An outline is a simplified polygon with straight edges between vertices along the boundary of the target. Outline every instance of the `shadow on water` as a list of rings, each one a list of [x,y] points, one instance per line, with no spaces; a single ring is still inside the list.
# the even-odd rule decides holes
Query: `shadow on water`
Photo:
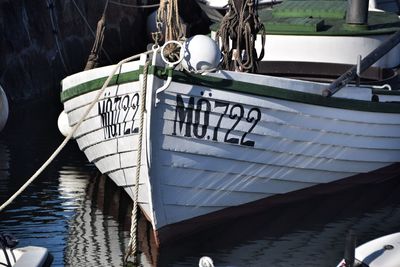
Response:
[[[318,194],[306,199],[267,208],[261,212],[251,216],[235,219],[169,244],[157,249],[151,226],[141,215],[139,222],[139,246],[141,253],[141,261],[144,266],[198,266],[199,257],[206,255],[212,258],[217,266],[336,266],[343,254],[345,235],[351,229],[357,234],[359,244],[383,235],[399,231],[400,211],[400,199],[398,195],[400,188],[400,177],[372,184],[364,184],[332,194]],[[0,232],[8,232],[18,237],[21,246],[32,245],[48,247],[54,257],[54,266],[121,266],[124,253],[127,247],[129,237],[131,202],[123,190],[119,189],[107,178],[99,174],[93,165],[89,163],[77,147],[76,142],[71,142],[55,161],[6,211],[0,214]],[[27,109],[13,116],[11,121],[4,132],[0,134],[0,201],[4,202],[14,192],[33,174],[61,142],[63,138],[58,132],[56,122],[59,110],[46,108],[32,111]]]

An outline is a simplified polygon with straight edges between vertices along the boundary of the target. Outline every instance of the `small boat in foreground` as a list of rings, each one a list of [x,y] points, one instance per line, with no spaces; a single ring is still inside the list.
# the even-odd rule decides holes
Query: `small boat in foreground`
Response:
[[[367,11],[368,22],[354,23],[344,1],[286,1],[273,10],[279,17],[267,15],[276,21],[266,21],[264,25],[267,31],[266,46],[268,50],[268,29],[280,29],[279,39],[282,58],[268,59],[268,51],[260,63],[265,62],[272,66],[276,63],[291,64],[298,71],[304,63],[298,59],[290,61],[290,55],[298,56],[291,49],[298,39],[307,38],[313,41],[313,50],[306,53],[316,55],[312,64],[314,70],[327,71],[328,77],[313,77],[313,72],[303,73],[309,79],[302,79],[273,71],[252,73],[218,69],[220,54],[218,46],[207,36],[195,36],[182,43],[171,41],[182,46],[179,60],[171,62],[163,56],[167,43],[160,49],[155,46],[152,57],[145,53],[136,61],[84,71],[65,78],[62,82],[61,98],[71,128],[86,117],[73,136],[80,148],[102,173],[106,174],[119,186],[123,187],[134,201],[137,197],[140,208],[151,223],[160,244],[176,237],[174,230],[183,231],[197,227],[199,222],[210,224],[221,218],[237,216],[255,209],[266,201],[293,193],[319,189],[322,184],[357,183],[398,175],[400,168],[400,93],[398,83],[400,21],[398,16],[387,13]],[[359,54],[364,58],[354,71],[345,72],[344,78],[331,83],[336,78],[328,64],[349,65],[348,58],[357,59]],[[334,48],[322,44],[334,37],[343,53],[350,49],[352,55],[342,56],[343,62],[330,62]],[[393,45],[372,68],[373,78],[363,76],[363,72],[369,72],[371,57]],[[84,117],[86,110],[93,103],[95,107]],[[101,89],[108,77],[112,78],[108,85]],[[353,36],[358,43],[346,42]],[[298,6],[297,12],[292,12],[291,6]],[[318,52],[315,47],[319,41],[321,45]],[[114,69],[118,74],[111,76]],[[100,99],[94,102],[98,94]]]
[[[52,265],[53,258],[46,248],[43,247],[31,246],[15,248],[18,242],[9,235],[5,234],[0,234],[0,265],[8,267],[47,267]]]
[[[355,267],[359,266],[366,267],[394,267],[399,266],[400,260],[400,233],[393,233],[370,241],[356,248],[352,248],[355,244],[355,237],[348,237],[350,244],[346,247],[349,251],[345,253],[345,258],[339,263],[337,267]]]

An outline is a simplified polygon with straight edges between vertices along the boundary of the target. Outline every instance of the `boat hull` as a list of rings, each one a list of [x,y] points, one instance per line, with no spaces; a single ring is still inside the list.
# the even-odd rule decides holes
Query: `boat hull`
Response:
[[[363,176],[400,162],[400,115],[398,105],[393,103],[370,103],[373,92],[371,88],[346,87],[333,98],[326,99],[320,96],[324,84],[257,75],[221,71],[215,74],[203,75],[191,75],[174,72],[172,82],[164,92],[158,93],[159,103],[155,103],[155,91],[165,85],[165,77],[154,67],[147,77],[147,92],[141,172],[139,187],[139,204],[156,231],[160,231],[180,222],[204,218],[208,222],[212,222],[217,213],[252,203],[331,183],[350,177]],[[137,164],[138,140],[140,88],[144,85],[138,75],[133,74],[124,83],[107,88],[96,109],[92,110],[75,135],[79,146],[100,171],[109,175],[118,186],[123,186],[133,200]],[[78,93],[64,102],[64,106],[73,127],[93,98],[96,88],[89,92]],[[82,73],[63,81],[63,91],[67,91],[101,77],[101,71],[92,76]],[[133,72],[140,73],[139,64],[127,66],[121,74]],[[167,239],[168,235],[160,234],[159,241]]]
[[[160,98],[160,102],[152,113],[151,137],[152,143],[152,181],[154,209],[159,211],[157,220],[160,227],[227,208],[318,185],[332,182],[363,173],[367,173],[390,165],[400,160],[400,128],[396,121],[400,121],[399,114],[390,114],[348,109],[291,101],[270,97],[231,91],[224,88],[212,88],[191,83],[191,78],[183,82],[173,82]],[[281,86],[294,86],[316,92],[323,89],[322,85],[311,83],[286,80],[259,77],[258,75],[240,74],[226,72],[221,74],[218,78],[235,75],[234,82],[247,79],[262,79],[256,83],[264,86],[270,82],[271,86],[280,81]],[[342,95],[350,92],[351,88],[343,90]]]

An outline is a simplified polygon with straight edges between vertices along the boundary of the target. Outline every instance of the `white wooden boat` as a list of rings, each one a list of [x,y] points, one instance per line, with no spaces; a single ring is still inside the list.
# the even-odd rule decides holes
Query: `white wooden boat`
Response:
[[[400,90],[374,87],[361,79],[361,85],[349,84],[331,97],[321,96],[329,84],[313,80],[309,81],[261,74],[252,74],[222,70],[200,74],[189,73],[180,69],[164,71],[165,63],[155,58],[146,76],[142,68],[150,58],[143,54],[140,60],[123,64],[92,110],[74,135],[80,148],[102,173],[106,174],[119,186],[123,187],[130,196],[135,200],[135,177],[138,164],[139,133],[142,95],[141,88],[146,85],[146,101],[143,126],[144,136],[142,144],[138,201],[142,210],[152,224],[160,243],[172,237],[170,229],[185,230],[194,226],[194,222],[212,222],[227,215],[237,215],[236,211],[248,212],[247,207],[255,208],[263,201],[292,192],[307,192],[306,188],[318,190],[318,185],[343,181],[363,181],[364,177],[375,176],[382,178],[398,174],[400,158]],[[62,81],[61,99],[71,127],[77,123],[115,66],[108,66],[71,75]],[[391,16],[384,16],[386,23],[378,29],[374,27],[359,30],[359,34],[373,36],[378,33],[388,36],[400,28],[399,20],[393,21]],[[379,71],[399,63],[400,46],[396,46],[390,53],[387,59],[390,65],[378,65]],[[371,50],[381,43],[372,37],[363,41]],[[287,34],[290,46],[294,37]],[[318,38],[325,39],[323,31]]]

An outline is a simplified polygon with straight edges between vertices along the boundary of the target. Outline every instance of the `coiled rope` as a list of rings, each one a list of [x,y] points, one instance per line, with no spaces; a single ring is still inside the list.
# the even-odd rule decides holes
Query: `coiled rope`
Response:
[[[217,42],[221,41],[221,48],[223,56],[222,67],[226,69],[245,72],[257,72],[257,64],[264,56],[265,33],[264,26],[260,21],[258,17],[257,8],[258,0],[229,0],[229,9],[220,24],[220,28],[217,32],[216,37]],[[256,39],[259,31],[261,34],[262,49],[258,58],[255,46]],[[233,41],[233,46],[229,45],[231,40]]]
[[[165,32],[164,36],[165,38],[165,42],[172,40],[180,40],[184,37],[184,33],[183,24],[179,15],[178,0],[160,0],[160,6],[157,13],[157,22],[165,24]]]
[[[148,67],[151,63],[148,60],[144,66],[143,75],[143,82],[141,91],[140,112],[139,136],[138,143],[138,149],[136,166],[135,185],[135,190],[133,207],[131,215],[131,219],[130,240],[128,245],[128,249],[127,253],[125,257],[125,263],[129,262],[128,261],[133,255],[134,263],[136,266],[138,261],[137,256],[137,219],[139,195],[139,188],[141,165],[142,149],[143,137],[144,119],[146,99],[147,83],[147,79]]]
[[[98,92],[96,96],[90,104],[81,118],[75,125],[70,132],[59,146],[53,153],[46,161],[28,180],[24,185],[5,202],[0,206],[0,212],[4,210],[7,206],[11,204],[13,200],[17,197],[31,184],[56,157],[66,145],[78,128],[82,123],[85,119],[91,110],[100,98],[106,88],[114,75],[120,67],[123,64],[130,61],[140,57],[143,54],[147,55],[153,53],[153,50],[148,50],[146,52],[129,57],[120,61],[114,68],[101,88]]]
[[[154,40],[156,45],[159,45],[159,41],[166,43],[170,41],[175,41],[183,40],[186,34],[184,24],[181,19],[179,15],[179,11],[178,0],[161,0],[159,9],[158,9],[156,18],[157,32],[152,33],[153,40]],[[179,59],[180,47],[176,45],[172,42],[164,49],[164,55],[169,61],[174,62]]]

